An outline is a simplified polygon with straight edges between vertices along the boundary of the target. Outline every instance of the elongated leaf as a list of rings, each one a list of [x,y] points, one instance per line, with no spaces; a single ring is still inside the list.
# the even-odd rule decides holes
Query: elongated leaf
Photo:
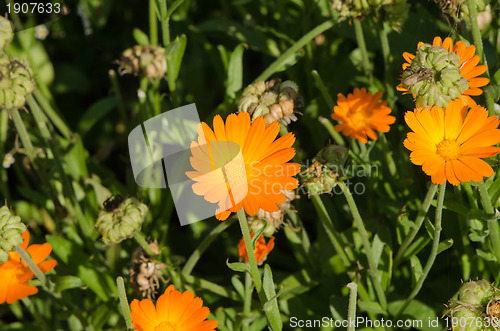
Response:
[[[82,138],[88,133],[97,122],[115,108],[116,104],[116,97],[109,97],[100,100],[93,104],[85,113],[78,124],[77,132],[81,135]]]
[[[243,57],[243,53],[245,48],[245,44],[239,44],[232,53],[230,57],[227,74],[226,89],[226,96],[234,100],[236,92],[242,88],[243,78],[243,65],[242,61]]]
[[[282,330],[283,326],[281,319],[277,300],[276,295],[272,273],[270,266],[267,263],[264,268],[263,283],[263,289],[267,297],[270,301],[266,302],[264,306],[264,310],[268,319],[270,326],[271,330]]]
[[[168,80],[175,81],[178,77],[187,42],[187,38],[185,34],[179,36],[171,43],[169,45],[166,50],[167,64],[167,70]]]
[[[241,272],[250,272],[249,268],[246,263],[238,262],[230,263],[228,259],[226,262],[226,264],[227,266],[234,271]]]
[[[438,254],[448,249],[453,246],[454,241],[452,240],[454,239],[448,239],[439,243],[437,254],[438,252]]]
[[[65,290],[80,287],[85,286],[85,283],[78,277],[70,275],[66,275],[68,276],[61,276],[56,279],[55,286],[55,291],[57,292],[61,292]]]

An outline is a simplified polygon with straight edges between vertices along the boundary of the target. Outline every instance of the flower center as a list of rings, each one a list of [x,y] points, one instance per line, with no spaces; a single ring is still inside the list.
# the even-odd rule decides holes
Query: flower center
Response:
[[[365,107],[352,107],[348,113],[348,116],[350,120],[351,126],[357,129],[363,128],[367,126],[366,121],[367,117],[369,117],[369,111],[371,111],[371,108],[370,110]]]
[[[442,157],[445,161],[454,160],[458,158],[460,150],[460,145],[454,140],[445,139],[436,146],[437,150],[437,154]]]
[[[154,331],[176,331],[178,328],[170,322],[168,321],[163,321],[155,327]]]

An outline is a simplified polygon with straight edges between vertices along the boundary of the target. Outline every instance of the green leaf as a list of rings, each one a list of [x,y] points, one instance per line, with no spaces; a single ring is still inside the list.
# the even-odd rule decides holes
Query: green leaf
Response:
[[[108,301],[111,297],[115,297],[117,296],[115,284],[113,278],[107,273],[97,269],[93,266],[80,265],[78,269],[78,274],[81,279],[86,283],[89,288],[93,291],[104,301]]]
[[[415,255],[419,253],[423,248],[429,244],[430,240],[428,237],[420,237],[412,243],[408,249],[404,252],[402,261],[403,260],[405,260],[409,258],[413,255]]]
[[[81,136],[83,138],[91,129],[95,124],[112,110],[116,105],[116,97],[109,97],[100,100],[93,104],[85,113],[78,124],[77,131]]]
[[[312,280],[306,269],[303,269],[298,272],[285,278],[281,283],[283,290],[279,299],[288,300],[299,295],[308,291],[312,288],[316,286],[319,282]]]
[[[148,35],[141,30],[137,28],[134,28],[133,31],[133,36],[136,41],[139,45],[146,46],[150,45],[150,43]]]
[[[411,327],[405,329],[419,330],[424,331],[431,331],[440,330],[444,329],[441,323],[439,318],[436,314],[433,308],[430,307],[419,301],[414,299],[409,304],[406,309],[404,314],[398,318],[401,320],[410,320],[412,324]],[[405,300],[400,300],[389,303],[388,307],[390,314],[394,316],[404,304]]]
[[[383,251],[383,249],[385,245],[384,243],[376,233],[373,240],[372,248],[372,252],[374,260],[374,268],[377,269],[378,267],[379,261]]]
[[[483,259],[487,261],[494,262],[496,262],[496,258],[495,255],[490,252],[486,252],[482,250],[478,249],[476,249],[476,254]]]
[[[448,239],[439,243],[438,250],[437,249],[437,254],[439,254],[444,251],[448,249],[453,246],[454,241],[452,240],[454,239]]]
[[[267,263],[264,268],[263,277],[263,289],[269,301],[266,302],[263,307],[269,322],[271,330],[282,330],[283,326],[280,315],[274,284],[272,273],[270,266]]]
[[[257,240],[258,240],[267,227],[268,224],[267,221],[263,221],[265,222],[265,225],[259,228],[259,229],[254,235],[251,240],[252,249],[255,250]]]
[[[167,14],[167,18],[169,18],[173,13],[184,1],[185,0],[176,0],[174,3],[169,5],[168,8]]]
[[[175,81],[178,77],[187,42],[187,38],[184,34],[177,37],[174,41],[170,43],[166,50],[167,68],[167,73],[169,81]]]
[[[226,96],[230,98],[230,99],[234,99],[237,91],[238,91],[242,88],[243,80],[243,63],[242,63],[245,46],[244,44],[240,44],[236,46],[230,57],[228,67],[227,73],[226,90]]]
[[[358,304],[360,310],[365,312],[385,315],[387,314],[383,308],[382,308],[378,302],[370,301],[360,301]]]
[[[233,286],[242,299],[246,298],[245,297],[245,291],[243,283],[242,283],[237,275],[233,275],[235,276],[231,277],[231,282],[233,285]]]
[[[66,275],[68,276],[60,276],[56,279],[55,284],[55,292],[61,292],[68,289],[77,288],[85,286],[85,283],[78,277],[70,275]]]
[[[435,228],[430,219],[426,217],[425,222],[425,227],[428,233],[431,240],[433,240],[434,236]]]
[[[420,278],[423,274],[423,269],[420,261],[416,255],[414,255],[410,258],[410,262],[412,273],[412,286],[415,286]]]
[[[231,269],[234,271],[241,272],[250,272],[248,265],[246,263],[238,262],[230,263],[228,258],[228,260],[226,260],[226,265]]]

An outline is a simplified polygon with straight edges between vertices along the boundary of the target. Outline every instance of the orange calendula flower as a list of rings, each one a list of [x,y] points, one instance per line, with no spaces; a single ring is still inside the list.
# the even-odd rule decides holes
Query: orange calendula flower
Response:
[[[28,284],[28,282],[34,275],[32,271],[22,259],[17,252],[9,252],[9,261],[0,264],[0,304],[6,302],[10,304],[18,300],[23,299],[38,292],[37,288]],[[55,259],[44,261],[48,256],[52,250],[52,246],[48,243],[41,244],[35,244],[28,246],[30,235],[27,229],[21,237],[25,240],[20,246],[24,250],[31,255],[32,260],[38,267],[44,273],[53,269],[57,263]]]
[[[486,65],[477,65],[480,60],[479,56],[475,54],[476,49],[474,45],[467,46],[463,41],[457,41],[454,45],[451,38],[448,37],[443,40],[439,37],[435,37],[432,46],[440,46],[447,50],[450,53],[456,53],[459,58],[459,67],[461,76],[467,80],[468,88],[463,93],[463,95],[474,96],[480,95],[484,92],[479,88],[485,86],[489,83],[489,79],[485,77],[478,77],[488,70]],[[410,67],[415,56],[407,52],[403,52],[403,56],[406,61],[402,66],[403,70],[405,70]],[[396,87],[400,91],[409,92],[407,88],[401,84]],[[418,49],[425,43],[419,42],[416,49]]]
[[[431,177],[432,182],[436,184],[442,184],[447,181],[456,186],[463,182],[481,182],[484,177],[492,176],[494,172],[490,165],[481,159],[493,156],[500,152],[500,148],[491,146],[500,143],[500,132],[498,128],[499,122],[498,116],[488,116],[488,111],[480,106],[474,106],[467,112],[469,106],[464,106],[461,100],[451,101],[445,110],[439,107],[435,107],[405,113],[406,124],[414,131],[408,133],[407,138],[404,142],[404,146],[412,151],[410,158],[414,164],[421,165],[424,172]]]
[[[230,114],[227,118],[225,123],[219,115],[215,116],[213,122],[214,131],[204,122],[198,128],[199,137],[197,141],[192,142],[191,147],[192,156],[189,161],[194,170],[186,172],[187,176],[195,182],[192,186],[194,193],[205,198],[209,202],[219,204],[215,215],[220,221],[228,218],[231,212],[237,212],[243,207],[248,215],[255,215],[261,207],[265,212],[273,212],[279,210],[278,205],[286,202],[286,197],[282,191],[295,189],[298,185],[297,179],[293,178],[300,170],[300,165],[295,163],[287,163],[295,156],[295,150],[292,146],[295,140],[295,135],[289,133],[277,139],[280,127],[278,123],[274,122],[266,126],[264,118],[258,117],[251,123],[249,113],[242,112],[238,114]]]
[[[171,284],[158,299],[156,303],[156,307],[150,299],[146,299],[140,300],[134,299],[131,304],[131,315],[134,329],[142,331],[168,331],[172,330],[185,331],[191,330],[202,331],[208,331],[215,330],[218,324],[218,321],[206,320],[210,312],[208,308],[203,306],[203,300],[197,297],[195,298],[193,292],[188,290],[183,293],[176,290]]]
[[[255,248],[254,252],[256,261],[259,264],[263,262],[267,256],[272,250],[274,247],[274,237],[272,237],[266,245],[266,243],[263,234],[257,240],[255,244]],[[239,243],[238,248],[238,252],[240,257],[248,263],[249,261],[245,243],[243,237]],[[251,232],[251,236],[253,239],[254,234]]]
[[[345,136],[349,136],[353,140],[358,138],[362,144],[367,142],[367,136],[375,141],[378,138],[375,130],[381,132],[388,132],[390,129],[389,125],[395,122],[395,117],[388,115],[392,110],[387,106],[387,101],[380,101],[383,92],[378,92],[374,95],[365,89],[355,88],[352,94],[348,94],[347,98],[339,92],[338,97],[337,106],[335,106],[331,116],[333,120],[344,122],[333,127],[338,132],[342,132]]]

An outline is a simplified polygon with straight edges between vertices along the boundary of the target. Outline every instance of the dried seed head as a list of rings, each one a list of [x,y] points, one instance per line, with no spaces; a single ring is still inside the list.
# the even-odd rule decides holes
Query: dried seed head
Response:
[[[294,109],[303,106],[303,101],[302,97],[298,95],[298,88],[297,84],[291,81],[286,81],[282,83],[281,80],[276,78],[266,82],[258,81],[246,87],[243,92],[238,104],[238,108],[240,112],[248,112],[254,119],[259,116],[264,116],[267,124],[278,121],[285,125],[289,124],[293,121],[297,121],[296,113],[299,113]]]
[[[163,277],[160,270],[165,268],[169,265],[162,263],[156,263],[147,253],[142,247],[138,247],[134,254],[133,266],[129,270],[130,278],[130,282],[133,288],[143,296],[141,297],[146,297],[152,300],[156,299],[160,285],[160,280],[164,283],[168,282]],[[159,254],[160,252],[157,242],[155,241],[148,245],[155,254]]]
[[[132,48],[126,49],[123,53],[121,59],[118,63],[120,63],[119,72],[122,76],[127,73],[137,76],[144,76],[150,79],[155,78],[164,78],[167,70],[167,65],[164,48],[157,46],[148,46],[136,45]]]
[[[14,251],[15,247],[23,243],[22,234],[26,230],[26,226],[21,220],[20,216],[14,216],[6,205],[0,208],[0,263],[6,262],[9,258],[8,253],[10,251]]]
[[[96,222],[96,230],[100,233],[105,244],[109,244],[118,243],[124,239],[131,237],[134,233],[140,229],[147,211],[147,206],[134,198],[128,198],[117,207],[110,211],[102,211],[99,216]]]

